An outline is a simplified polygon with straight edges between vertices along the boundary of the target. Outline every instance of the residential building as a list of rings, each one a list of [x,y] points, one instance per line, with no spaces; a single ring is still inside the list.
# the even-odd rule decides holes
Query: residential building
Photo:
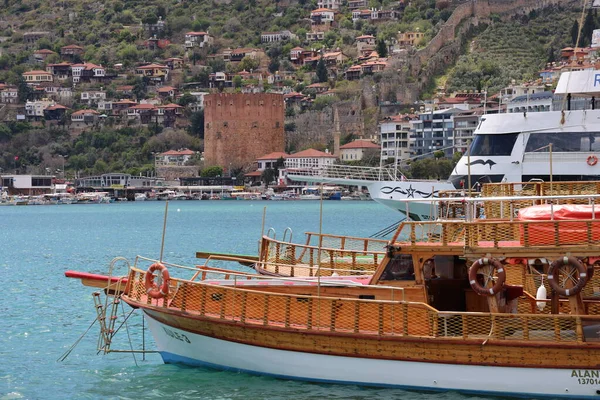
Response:
[[[474,108],[478,108],[482,106],[486,99],[486,93],[457,93],[453,96],[449,97],[445,97],[438,100],[437,104],[438,108],[442,109],[451,108],[455,108],[463,110],[469,110]]]
[[[193,151],[186,148],[187,149],[174,150],[170,150],[166,152],[155,155],[155,166],[183,166],[197,153]]]
[[[91,63],[85,63],[81,64],[77,64],[71,65],[72,77],[73,84],[81,82],[99,82],[103,80],[106,74],[105,69],[101,66],[96,65]]]
[[[350,10],[354,10],[368,7],[369,3],[369,1],[367,0],[348,0],[348,7]]]
[[[54,104],[47,107],[43,110],[44,119],[51,121],[61,121],[67,112],[68,108],[60,104]]]
[[[182,126],[183,118],[184,116],[183,111],[184,107],[173,103],[165,105],[157,106],[155,112],[156,117],[155,120],[156,123],[161,123],[163,127],[178,127]],[[185,120],[186,124],[184,125],[189,125],[189,121],[187,119]],[[178,125],[178,120],[180,122]]]
[[[376,46],[376,39],[374,36],[370,35],[360,35],[362,36],[356,37],[356,43],[358,52],[362,52],[366,50],[374,50]]]
[[[69,45],[61,47],[61,55],[63,56],[67,56],[71,57],[76,56],[82,56],[84,52],[85,51],[83,47],[76,45]]]
[[[368,140],[358,139],[344,145],[340,146],[340,152],[339,157],[341,161],[358,161],[362,160],[364,155],[370,150],[377,150],[376,153],[379,154],[380,146]]]
[[[324,39],[325,32],[323,31],[318,31],[314,30],[306,33],[306,40],[310,42],[315,41],[320,41]]]
[[[260,157],[256,159],[257,167],[257,171],[263,172],[266,169],[275,169],[280,159],[283,159],[285,164],[285,160],[290,156],[284,152],[273,152],[266,155]]]
[[[415,32],[398,32],[396,40],[398,46],[409,46],[413,47],[419,44],[424,38],[425,34],[416,30]]]
[[[148,79],[155,84],[164,83],[168,78],[169,70],[170,70],[168,66],[160,64],[148,64],[136,68],[136,74],[143,77]]]
[[[46,71],[52,75],[54,80],[61,81],[63,82],[69,79],[72,75],[71,64],[64,62],[63,63],[53,64],[47,64]]]
[[[297,38],[297,36],[288,30],[284,30],[277,32],[263,32],[261,35],[261,43],[265,43],[278,42],[289,40]]]
[[[340,51],[336,51],[332,52],[328,52],[323,54],[322,56],[325,63],[328,67],[335,66],[339,66],[345,62],[347,59],[348,61],[348,56],[347,56]]]
[[[3,88],[0,88],[0,103],[7,104],[17,104],[19,101],[18,93],[18,89],[15,87],[8,86],[4,85]]]
[[[373,22],[380,22],[392,20],[398,20],[399,16],[398,12],[394,10],[386,10],[371,8],[373,9],[356,9],[352,11],[352,21],[367,20]]]
[[[538,92],[531,94],[527,93],[523,95],[517,96],[510,100],[507,105],[507,110],[509,113],[528,112],[532,112],[551,111],[554,97],[553,93],[548,91]]]
[[[416,115],[406,114],[388,117],[379,122],[379,128],[381,148],[381,159],[385,161],[391,158],[401,160],[405,160],[411,158],[411,145],[414,140],[411,136],[411,126],[410,121],[418,118]]]
[[[102,101],[106,100],[106,92],[104,91],[82,91],[80,97],[81,102],[90,105],[94,104],[98,104],[101,100]]]
[[[36,101],[27,101],[25,105],[25,115],[29,118],[36,120],[42,119],[44,116],[44,111],[46,108],[55,104],[54,101],[48,100],[38,100]]]
[[[157,89],[157,92],[160,97],[164,99],[169,97],[174,100],[177,93],[177,89],[175,87],[169,86],[164,86]]]
[[[25,81],[29,85],[34,85],[45,82],[53,82],[53,76],[49,72],[41,70],[32,70],[34,71],[29,71],[22,74]]]
[[[330,9],[324,8],[319,8],[311,11],[310,17],[311,21],[311,25],[316,26],[314,25],[332,26],[335,21],[335,16],[336,12]]]
[[[121,86],[117,86],[115,90],[118,94],[125,97],[129,97],[133,95],[134,86],[132,85],[123,85]]]
[[[181,58],[176,57],[172,57],[165,60],[165,64],[172,70],[175,69],[179,69],[183,68],[184,64],[184,60]]]
[[[71,114],[71,119],[72,123],[76,123],[88,125],[89,124],[94,124],[98,122],[98,118],[100,114],[97,111],[89,109],[80,110],[75,112]]]
[[[128,115],[128,109],[136,105],[137,105],[137,103],[133,101],[128,99],[112,102],[111,109],[112,107],[112,115],[117,116],[121,116]],[[105,107],[106,109],[106,104]]]
[[[451,109],[435,110],[419,114],[419,119],[415,121],[409,121],[412,125],[411,132],[411,136],[414,141],[413,151],[415,155],[433,155],[433,152],[441,150],[448,156],[452,156],[453,152],[454,125],[453,116],[464,111],[456,108],[449,108]]]
[[[480,120],[482,111],[471,110],[454,115],[454,134],[453,143],[455,152],[461,152],[462,154],[466,154],[470,143],[473,140],[474,132],[478,125]]]
[[[204,108],[204,97],[210,93],[206,92],[193,91],[189,94],[195,98],[195,102],[188,104],[188,108],[193,112],[197,112]]]
[[[230,56],[230,62],[240,62],[243,58],[248,57],[259,60],[265,58],[265,54],[263,50],[259,49],[242,48],[238,48],[231,51]]]
[[[152,104],[143,103],[145,104],[138,104],[128,108],[127,111],[127,116],[129,120],[132,120],[140,124],[148,124],[155,121],[152,120],[156,110],[155,106]]]
[[[323,8],[333,10],[338,10],[341,6],[343,1],[339,0],[318,0],[316,5],[320,8]]]
[[[184,44],[186,48],[190,48],[197,47],[202,48],[210,46],[213,42],[214,38],[206,32],[187,32],[185,35],[185,42]]]
[[[285,166],[287,171],[294,170],[310,171],[311,170],[319,170],[324,168],[329,165],[333,165],[337,157],[329,153],[328,151],[324,152],[313,149],[308,149],[294,154],[289,155],[285,160]]]

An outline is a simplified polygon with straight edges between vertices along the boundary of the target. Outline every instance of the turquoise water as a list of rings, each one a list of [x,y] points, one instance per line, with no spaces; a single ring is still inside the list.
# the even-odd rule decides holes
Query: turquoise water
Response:
[[[165,205],[159,201],[98,205],[83,205],[0,207],[0,269],[4,281],[0,302],[0,399],[103,399],[107,398],[248,399],[425,399],[465,399],[456,393],[428,394],[386,389],[376,389],[286,381],[235,373],[162,364],[159,355],[149,353],[143,361],[141,356],[122,353],[96,355],[98,329],[95,325],[63,362],[56,361],[84,332],[95,318],[91,289],[82,286],[79,281],[65,278],[63,272],[70,269],[104,274],[115,256],[124,256],[132,262],[137,255],[159,258]],[[307,231],[319,231],[320,202],[202,201],[170,202],[163,258],[168,262],[190,265],[196,264],[195,251],[204,250],[255,254],[260,235],[264,207],[267,206],[265,228],[273,227],[279,239],[286,227],[292,227],[296,241]],[[401,215],[373,202],[323,202],[323,232],[367,236],[399,220]],[[136,313],[130,318],[128,326],[133,348],[140,348],[143,342],[141,317]],[[113,344],[113,349],[129,349],[127,331],[122,330]],[[154,349],[151,337],[146,334],[146,349]]]

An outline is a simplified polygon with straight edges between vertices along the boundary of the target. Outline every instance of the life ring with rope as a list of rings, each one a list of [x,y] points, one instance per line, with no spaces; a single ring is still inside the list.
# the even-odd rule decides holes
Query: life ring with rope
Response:
[[[573,296],[581,292],[588,280],[588,269],[576,258],[572,256],[564,256],[554,261],[550,266],[548,273],[548,281],[553,290],[560,295],[568,297]],[[577,278],[573,287],[567,288],[561,286],[558,271],[565,266],[569,266],[577,270],[579,276]],[[567,271],[569,279],[573,282],[575,278]]]
[[[595,166],[598,162],[598,157],[594,155],[589,155],[587,159],[587,164],[590,166]]]
[[[161,263],[153,263],[148,269],[145,276],[145,286],[148,296],[155,299],[165,298],[168,296],[169,288],[169,282],[170,276],[167,268]],[[161,274],[162,282],[160,282],[160,286],[154,282],[154,272],[158,270]]]
[[[469,280],[471,287],[478,295],[493,296],[501,291],[506,280],[506,273],[502,264],[498,260],[491,258],[481,258],[474,262],[469,269]],[[488,276],[484,277],[484,281],[483,285],[478,281],[477,276],[480,270],[485,266],[489,266],[493,269],[488,271]],[[492,275],[494,268],[496,271],[496,280],[492,288],[486,287],[488,282],[492,281]]]

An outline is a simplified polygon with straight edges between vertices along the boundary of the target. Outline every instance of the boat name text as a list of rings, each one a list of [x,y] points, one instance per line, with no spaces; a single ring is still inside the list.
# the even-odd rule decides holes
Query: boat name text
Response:
[[[186,343],[190,344],[191,342],[185,334],[181,334],[171,330],[164,327],[163,328],[166,334],[172,338],[179,340]]]

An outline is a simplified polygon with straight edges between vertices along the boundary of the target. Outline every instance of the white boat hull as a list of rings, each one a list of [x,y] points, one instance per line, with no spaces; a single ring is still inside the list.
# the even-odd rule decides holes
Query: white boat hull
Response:
[[[377,181],[366,184],[372,199],[388,207],[410,216],[411,220],[426,220],[435,219],[437,214],[437,209],[434,203],[424,201],[412,202],[407,200],[414,199],[434,199],[438,197],[439,191],[452,190],[456,189],[451,183],[447,182],[407,181]]]
[[[569,398],[598,398],[597,391],[600,387],[599,370],[582,370],[539,368],[520,368],[398,361],[379,359],[335,356],[273,349],[216,339],[171,327],[156,320],[146,314],[148,325],[154,337],[157,348],[165,363],[177,363],[265,375],[286,379],[371,386],[393,387],[418,390],[447,391],[504,396]]]

